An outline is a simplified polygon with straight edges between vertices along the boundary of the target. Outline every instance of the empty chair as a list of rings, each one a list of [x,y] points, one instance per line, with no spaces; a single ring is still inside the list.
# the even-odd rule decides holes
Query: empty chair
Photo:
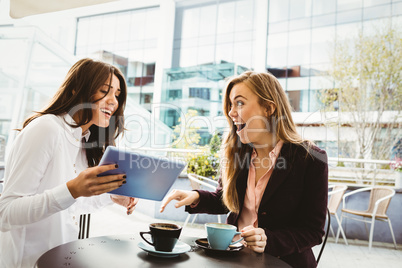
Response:
[[[397,247],[392,227],[391,221],[386,214],[391,199],[395,194],[395,190],[387,187],[381,187],[378,186],[374,187],[369,187],[363,188],[344,194],[343,199],[343,206],[341,214],[340,222],[342,223],[343,218],[347,218],[355,220],[365,222],[366,231],[368,232],[366,223],[371,223],[371,226],[369,236],[369,249],[371,251],[374,228],[375,220],[378,220],[388,222],[395,248],[396,249]],[[352,195],[359,193],[364,191],[370,191],[370,196],[367,210],[363,210],[365,211],[350,209],[346,208],[346,198]],[[338,229],[337,238],[339,237],[340,228]]]
[[[338,208],[342,201],[343,196],[348,186],[344,185],[329,185],[328,187],[330,191],[328,192],[328,196],[330,196],[330,198],[328,202],[328,206],[329,214],[335,217],[336,220],[338,225],[338,229],[342,235],[346,245],[348,245],[347,239],[338,216],[337,213]],[[331,223],[330,225],[330,229],[333,236],[335,237],[335,235]],[[335,240],[335,243],[339,242],[338,241],[338,235]]]
[[[218,186],[218,182],[206,177],[192,173],[188,174],[187,174],[190,181],[191,186],[193,190],[199,190],[203,187],[207,188],[207,190],[211,191],[215,191]],[[185,227],[189,220],[191,216],[189,213],[183,225],[183,227]],[[195,213],[192,221],[191,224],[193,224],[197,216]],[[218,219],[218,222],[221,223],[221,220],[220,215],[217,215]]]

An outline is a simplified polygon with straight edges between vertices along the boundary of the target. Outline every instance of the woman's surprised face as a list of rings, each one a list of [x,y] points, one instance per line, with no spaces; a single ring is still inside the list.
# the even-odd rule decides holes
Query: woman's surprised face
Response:
[[[267,134],[269,129],[268,116],[269,116],[268,109],[260,105],[258,96],[252,92],[250,88],[243,83],[239,83],[234,85],[229,95],[231,106],[229,113],[229,115],[233,122],[237,130],[236,132],[242,143],[251,143],[256,145],[261,144],[261,145],[266,144],[269,138]]]
[[[119,105],[118,100],[121,91],[120,88],[120,82],[118,78],[113,74],[111,81],[110,78],[106,81],[104,85],[100,87],[94,96],[95,102],[95,107],[93,110],[92,124],[105,128],[109,126],[111,117],[117,109]]]

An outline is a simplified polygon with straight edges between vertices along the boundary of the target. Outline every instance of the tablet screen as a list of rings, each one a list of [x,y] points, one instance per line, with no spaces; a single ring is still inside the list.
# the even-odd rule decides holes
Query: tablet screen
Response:
[[[99,174],[98,176],[102,176],[114,174],[126,174],[126,184],[108,193],[158,201],[161,201],[168,192],[176,179],[184,168],[186,164],[181,161],[177,161],[167,158],[160,158],[137,153],[112,146],[108,146],[101,160],[99,165],[118,164],[119,168]]]

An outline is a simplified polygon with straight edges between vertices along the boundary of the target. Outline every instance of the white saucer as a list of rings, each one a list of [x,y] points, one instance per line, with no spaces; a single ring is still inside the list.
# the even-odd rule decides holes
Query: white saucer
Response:
[[[142,241],[141,240],[138,244],[138,245],[141,249],[147,252],[151,255],[159,257],[170,258],[178,256],[183,253],[187,252],[192,248],[187,244],[178,240],[172,252],[157,251],[154,247]]]

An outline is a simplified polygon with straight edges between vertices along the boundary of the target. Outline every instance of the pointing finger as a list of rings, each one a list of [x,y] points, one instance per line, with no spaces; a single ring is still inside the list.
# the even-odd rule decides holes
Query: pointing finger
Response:
[[[180,199],[180,193],[178,191],[174,190],[172,190],[172,192],[167,196],[166,196],[162,202],[160,209],[160,213],[162,213],[167,205],[169,203],[173,200],[175,199],[178,200]]]

